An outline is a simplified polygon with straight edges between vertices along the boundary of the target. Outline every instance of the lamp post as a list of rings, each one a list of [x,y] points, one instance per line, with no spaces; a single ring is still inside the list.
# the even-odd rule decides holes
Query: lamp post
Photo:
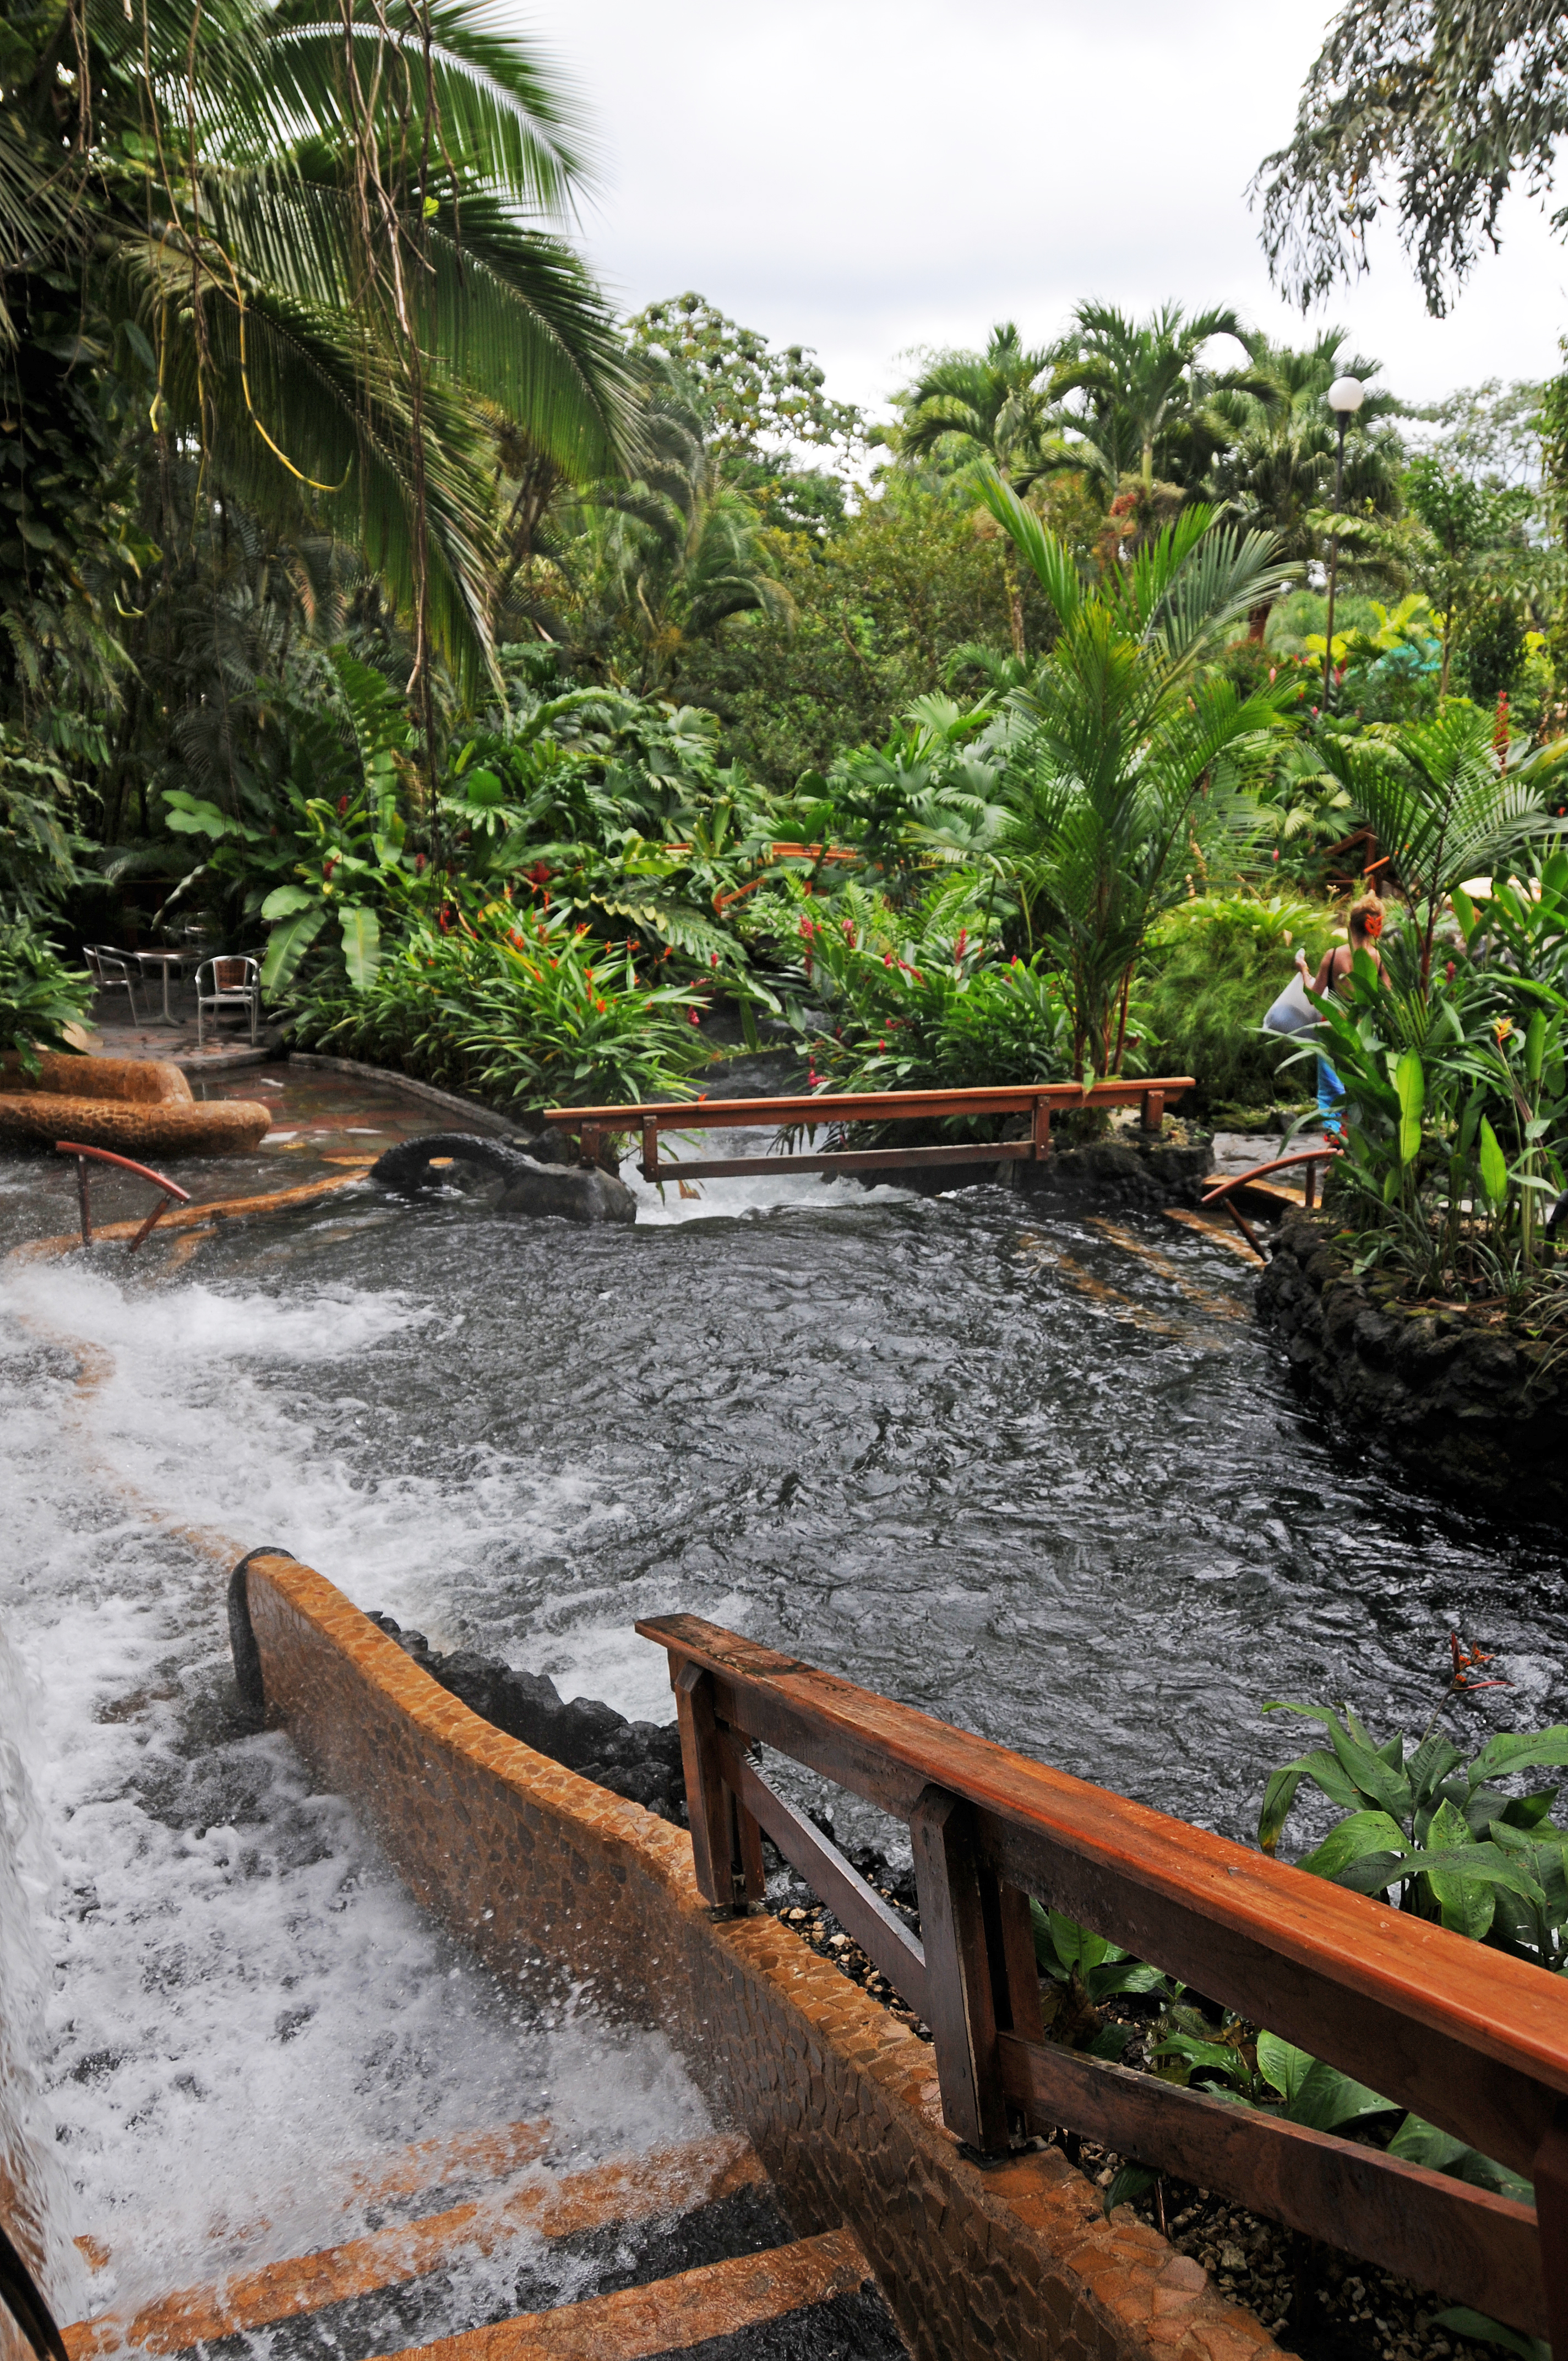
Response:
[[[1360,410],[1365,399],[1365,387],[1362,381],[1347,375],[1333,381],[1327,393],[1328,405],[1337,417],[1338,430],[1334,494],[1334,512],[1337,520],[1343,494],[1343,472],[1346,432],[1350,419]],[[1339,543],[1337,528],[1331,537],[1322,701],[1322,710],[1326,714],[1329,708],[1332,663],[1332,645]]]

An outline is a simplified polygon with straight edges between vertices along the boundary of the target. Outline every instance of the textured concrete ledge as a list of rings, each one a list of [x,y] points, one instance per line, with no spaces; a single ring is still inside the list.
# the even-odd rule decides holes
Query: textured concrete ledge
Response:
[[[1302,1213],[1286,1217],[1257,1289],[1258,1316],[1279,1332],[1298,1376],[1343,1416],[1360,1438],[1382,1440],[1411,1473],[1442,1490],[1507,1505],[1511,1513],[1561,1519],[1568,1507],[1568,1381],[1546,1344],[1450,1311],[1379,1300],[1376,1279],[1357,1280],[1332,1249],[1332,1221]]]
[[[914,2352],[925,2361],[1004,2354],[1020,2361],[1251,2361],[1276,2349],[1258,2322],[1212,2292],[1201,2268],[1135,2221],[1104,2222],[1097,2193],[1055,2148],[988,2169],[969,2162],[942,2124],[932,2052],[770,1916],[715,1917],[697,1895],[685,1834],[504,1735],[448,1694],[323,1577],[293,1561],[259,1553],[248,1562],[248,1606],[269,1719],[284,1725],[325,1781],[366,1814],[415,1895],[511,1981],[586,1982],[604,2013],[663,2027],[719,2114],[748,2131],[800,2235],[852,2227]]]

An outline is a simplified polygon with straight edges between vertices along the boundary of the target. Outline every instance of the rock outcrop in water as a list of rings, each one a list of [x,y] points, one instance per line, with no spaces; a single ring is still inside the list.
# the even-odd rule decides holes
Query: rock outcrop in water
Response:
[[[472,1650],[458,1650],[445,1655],[432,1651],[424,1634],[404,1631],[390,1616],[377,1612],[368,1618],[436,1681],[483,1719],[552,1760],[678,1824],[685,1795],[678,1726],[630,1721],[604,1703],[586,1698],[562,1699],[549,1677],[520,1670]]]
[[[1257,1312],[1282,1334],[1294,1370],[1365,1436],[1385,1440],[1410,1471],[1437,1488],[1502,1505],[1523,1516],[1561,1519],[1568,1505],[1568,1372],[1554,1365],[1547,1344],[1466,1313],[1405,1300],[1372,1277],[1357,1279],[1333,1250],[1332,1222],[1293,1213],[1281,1224],[1270,1264],[1258,1279]]]
[[[498,1206],[502,1213],[534,1217],[553,1216],[587,1224],[635,1223],[636,1201],[629,1188],[598,1166],[544,1159],[491,1137],[469,1134],[434,1134],[401,1142],[385,1153],[371,1169],[370,1178],[389,1188],[410,1191],[433,1185],[432,1162],[438,1158],[461,1162],[499,1176],[506,1183]]]

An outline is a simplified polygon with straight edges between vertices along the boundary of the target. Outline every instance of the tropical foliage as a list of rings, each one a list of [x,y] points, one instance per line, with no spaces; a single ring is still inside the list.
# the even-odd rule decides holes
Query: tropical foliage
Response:
[[[695,1036],[705,1003],[687,988],[661,983],[639,966],[635,941],[609,946],[565,913],[518,913],[506,902],[481,902],[465,895],[432,918],[419,917],[362,989],[323,990],[303,1001],[298,1038],[320,1049],[392,1065],[433,1082],[477,1093],[502,1106],[524,1109],[663,1095],[707,1053]]]

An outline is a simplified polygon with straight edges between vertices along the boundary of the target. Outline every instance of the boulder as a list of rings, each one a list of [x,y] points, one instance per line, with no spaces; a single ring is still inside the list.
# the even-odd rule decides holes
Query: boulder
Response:
[[[411,1191],[433,1184],[432,1162],[437,1159],[464,1163],[501,1178],[505,1185],[498,1207],[504,1214],[531,1217],[552,1216],[583,1224],[634,1224],[637,1201],[624,1184],[596,1165],[543,1163],[513,1146],[480,1135],[434,1134],[402,1142],[386,1152],[371,1169],[370,1178],[391,1189]]]

